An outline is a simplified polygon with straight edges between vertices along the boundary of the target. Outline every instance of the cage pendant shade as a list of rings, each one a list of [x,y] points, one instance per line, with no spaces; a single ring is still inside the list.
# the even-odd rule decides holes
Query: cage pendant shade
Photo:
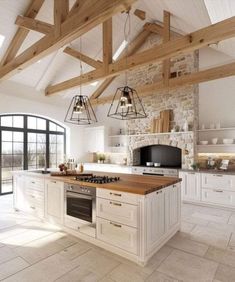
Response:
[[[117,88],[117,89],[114,96],[107,116],[113,118],[122,120],[126,120],[142,118],[146,118],[147,116],[146,114],[140,98],[139,97],[136,90],[128,86],[124,86],[126,87],[121,87]]]
[[[72,98],[72,99],[69,107],[64,121],[66,122],[75,124],[80,125],[85,125],[97,122],[97,119],[89,99],[87,96],[83,95],[77,95]]]

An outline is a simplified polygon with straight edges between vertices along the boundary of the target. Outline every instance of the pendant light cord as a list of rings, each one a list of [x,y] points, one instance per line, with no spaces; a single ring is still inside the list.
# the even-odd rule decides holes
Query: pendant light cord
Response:
[[[127,15],[124,26],[124,39],[126,43],[125,52],[126,62],[124,63],[126,63],[125,80],[125,86],[127,86],[128,79],[127,72],[127,65],[128,51],[128,47],[130,38],[128,37],[130,37],[131,27],[130,14],[130,10],[129,12],[128,10]]]
[[[80,51],[80,88],[79,86],[80,90],[80,95],[82,95],[82,77],[83,73],[82,62],[81,58],[82,54],[82,39],[80,35],[80,49],[79,47]]]

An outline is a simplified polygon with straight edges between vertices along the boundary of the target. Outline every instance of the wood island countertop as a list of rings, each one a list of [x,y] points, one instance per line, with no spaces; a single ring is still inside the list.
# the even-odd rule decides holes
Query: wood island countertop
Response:
[[[119,191],[125,192],[142,195],[145,195],[163,188],[177,183],[182,181],[180,178],[171,177],[153,176],[138,175],[128,174],[113,173],[101,172],[87,171],[83,173],[93,173],[93,175],[97,175],[102,176],[104,175],[109,176],[116,176],[120,177],[120,180],[115,182],[103,184],[99,184],[79,181],[75,180],[75,178],[70,176],[48,176],[52,179],[60,181],[71,184],[77,184],[91,187],[100,188]]]

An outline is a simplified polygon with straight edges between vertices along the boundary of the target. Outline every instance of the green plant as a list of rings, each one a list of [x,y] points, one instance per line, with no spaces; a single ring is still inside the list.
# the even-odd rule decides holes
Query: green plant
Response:
[[[194,163],[190,166],[195,170],[200,168],[200,164],[198,163]]]

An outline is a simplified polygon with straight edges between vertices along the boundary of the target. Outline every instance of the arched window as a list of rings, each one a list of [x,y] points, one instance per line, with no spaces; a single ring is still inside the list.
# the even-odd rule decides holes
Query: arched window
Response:
[[[11,171],[18,170],[38,169],[47,167],[57,167],[59,163],[63,162],[65,153],[66,143],[66,132],[65,128],[53,121],[39,116],[18,114],[5,114],[0,116],[0,163],[1,167],[0,172],[0,195],[5,194],[12,193],[12,176]]]

